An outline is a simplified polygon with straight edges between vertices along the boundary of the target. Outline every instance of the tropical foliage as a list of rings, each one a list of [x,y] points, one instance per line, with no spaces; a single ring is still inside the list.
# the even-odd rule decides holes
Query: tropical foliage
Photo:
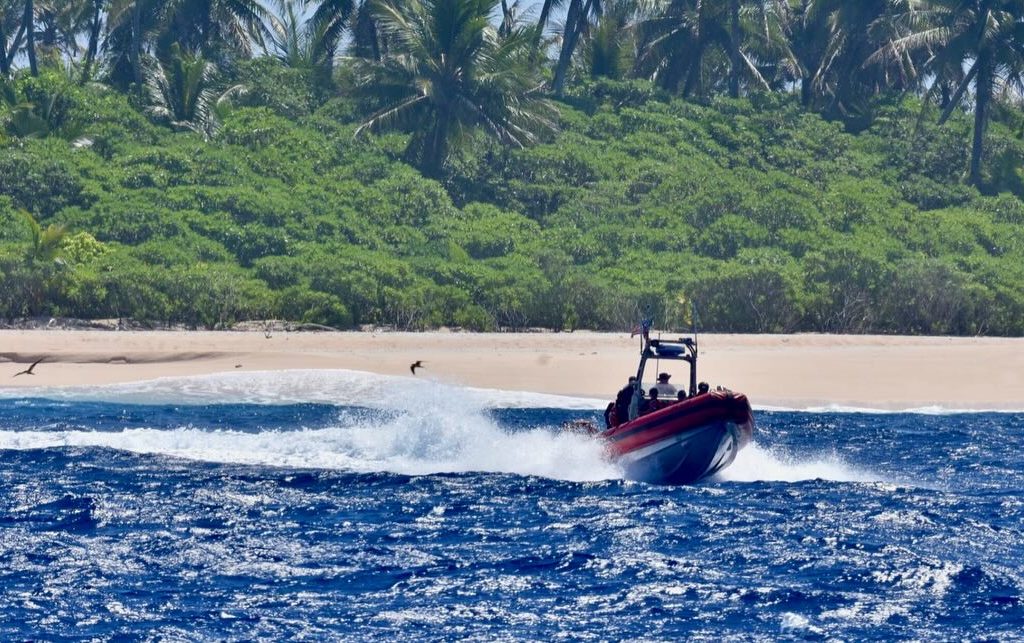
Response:
[[[1008,0],[881,0],[852,3],[828,0],[551,0],[532,14],[520,4],[499,0],[0,0],[0,316],[113,317],[221,328],[243,319],[276,317],[347,327],[379,323],[404,328],[627,328],[643,311],[667,325],[680,324],[692,302],[707,330],[1024,334],[1024,122],[1019,95],[1024,68],[1024,2]]]

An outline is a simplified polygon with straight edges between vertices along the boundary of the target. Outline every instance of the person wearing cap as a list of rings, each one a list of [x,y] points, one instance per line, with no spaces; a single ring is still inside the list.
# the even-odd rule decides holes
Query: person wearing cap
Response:
[[[676,396],[677,390],[675,386],[669,383],[671,375],[668,373],[663,372],[658,375],[658,380],[656,386],[660,396],[664,399],[671,399]]]

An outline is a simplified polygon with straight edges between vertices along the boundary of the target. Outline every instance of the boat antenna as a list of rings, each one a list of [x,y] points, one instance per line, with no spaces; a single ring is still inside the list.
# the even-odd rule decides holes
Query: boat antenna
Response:
[[[697,342],[697,316],[696,305],[694,301],[691,301],[691,316],[692,332],[695,346]]]
[[[690,373],[690,388],[689,395],[692,396],[697,393],[697,364],[698,348],[697,335],[698,331],[696,302],[691,299],[691,320],[693,337],[692,358]]]

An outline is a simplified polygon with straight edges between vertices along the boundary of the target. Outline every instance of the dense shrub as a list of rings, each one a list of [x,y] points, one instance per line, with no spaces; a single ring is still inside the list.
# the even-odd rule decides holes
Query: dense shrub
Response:
[[[116,91],[71,84],[52,74],[16,80],[18,94],[55,98],[47,123],[32,136],[11,129],[0,142],[0,316],[61,315],[132,318],[216,328],[249,318],[279,317],[346,328],[373,323],[413,329],[450,325],[481,330],[525,327],[627,329],[639,316],[654,316],[659,327],[688,327],[692,303],[703,329],[741,332],[894,332],[1024,334],[1024,146],[1018,136],[1020,114],[1006,111],[988,130],[985,195],[962,183],[971,119],[961,114],[942,127],[913,100],[883,100],[870,127],[856,135],[801,108],[792,96],[762,95],[701,105],[670,98],[642,81],[599,81],[573,89],[561,108],[561,133],[529,149],[511,149],[474,137],[440,181],[428,179],[400,160],[409,134],[353,137],[362,114],[357,100],[321,96],[324,80],[265,59],[241,64],[235,78],[249,86],[212,141],[153,125]],[[59,252],[43,261],[26,223],[25,210],[46,228],[66,226]]]

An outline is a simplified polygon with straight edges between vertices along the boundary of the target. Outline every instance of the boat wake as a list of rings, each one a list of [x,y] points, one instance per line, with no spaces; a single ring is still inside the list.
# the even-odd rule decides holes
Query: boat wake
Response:
[[[589,437],[560,431],[554,426],[507,431],[488,415],[481,395],[472,391],[428,383],[403,389],[386,412],[365,408],[339,409],[336,419],[321,427],[290,426],[271,430],[253,430],[252,426],[229,424],[215,429],[187,425],[173,428],[129,427],[113,431],[79,430],[36,430],[0,431],[0,449],[39,449],[61,447],[102,447],[144,454],[155,454],[211,462],[342,470],[364,473],[387,472],[414,475],[473,472],[509,473],[575,481],[618,479],[622,473],[605,459],[602,445]]]
[[[417,377],[380,375],[367,372],[339,369],[296,369],[284,371],[258,371],[164,378],[128,383],[93,386],[21,388],[0,388],[0,399],[29,396],[58,400],[81,401],[116,401],[124,403],[151,404],[210,404],[217,403],[280,404],[305,403],[346,404],[388,409],[394,408],[395,402],[410,398],[420,399],[425,393],[443,397],[454,396],[470,401],[473,405],[491,408],[553,408],[587,410],[603,409],[606,401],[522,391],[469,388],[435,379],[429,375]]]

